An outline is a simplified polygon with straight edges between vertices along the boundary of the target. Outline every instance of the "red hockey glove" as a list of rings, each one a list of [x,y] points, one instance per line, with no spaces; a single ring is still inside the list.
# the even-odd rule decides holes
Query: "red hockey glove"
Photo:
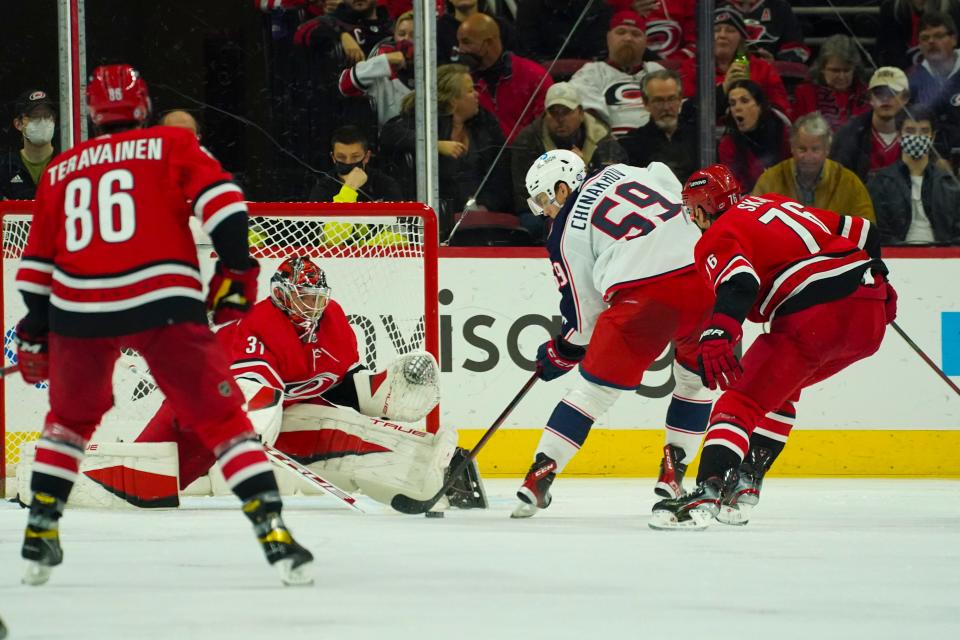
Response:
[[[887,296],[885,302],[885,309],[886,323],[889,324],[895,320],[897,315],[897,308],[898,296],[894,288],[891,283],[886,282]]]
[[[213,313],[212,320],[214,324],[221,324],[240,319],[256,301],[257,293],[257,280],[260,271],[259,266],[255,261],[251,261],[253,266],[243,271],[234,270],[226,267],[218,260],[216,270],[210,281],[207,299],[207,309]]]
[[[734,346],[742,338],[742,327],[734,318],[721,313],[713,313],[707,328],[702,333],[699,342],[697,354],[702,382],[707,388],[725,390],[742,375],[743,370],[733,351]]]
[[[29,384],[35,384],[47,380],[49,376],[49,362],[48,339],[47,334],[31,334],[24,330],[22,321],[16,328],[17,359],[19,370],[24,380]]]
[[[568,342],[558,335],[557,337],[539,346],[537,353],[537,369],[538,377],[546,382],[561,376],[576,366],[586,356],[586,349]]]

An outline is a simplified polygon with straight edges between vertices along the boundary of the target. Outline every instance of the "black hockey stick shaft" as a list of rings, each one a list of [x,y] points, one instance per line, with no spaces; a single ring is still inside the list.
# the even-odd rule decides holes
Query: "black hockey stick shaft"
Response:
[[[15,364],[10,366],[0,369],[0,379],[1,379],[12,373],[16,373],[19,369],[19,364]]]
[[[538,371],[533,374],[477,443],[450,474],[441,489],[432,497],[427,500],[417,500],[403,494],[396,495],[391,502],[391,506],[398,511],[408,514],[420,514],[429,511],[449,490],[469,464],[474,460],[481,450],[532,387],[538,378]]]
[[[960,387],[950,379],[936,363],[931,359],[925,353],[908,335],[895,321],[890,323],[893,328],[918,355],[924,362],[928,364],[947,385],[960,397]]]

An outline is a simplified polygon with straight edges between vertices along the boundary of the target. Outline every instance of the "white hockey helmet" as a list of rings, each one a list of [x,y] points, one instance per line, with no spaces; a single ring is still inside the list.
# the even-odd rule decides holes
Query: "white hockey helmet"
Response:
[[[537,215],[543,215],[545,206],[555,202],[555,187],[558,182],[564,182],[573,192],[582,185],[586,177],[585,165],[583,160],[575,153],[569,150],[558,149],[547,152],[540,156],[531,166],[526,174],[525,183],[529,195],[528,204],[532,212]]]

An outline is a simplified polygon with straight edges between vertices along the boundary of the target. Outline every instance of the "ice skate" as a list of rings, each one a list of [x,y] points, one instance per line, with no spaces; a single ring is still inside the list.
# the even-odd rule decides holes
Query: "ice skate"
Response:
[[[62,563],[63,555],[59,540],[58,521],[63,509],[64,503],[56,498],[44,493],[38,493],[34,496],[24,538],[21,555],[28,562],[21,583],[33,586],[37,586],[47,583],[51,574],[52,568]]]
[[[663,530],[701,530],[708,527],[719,511],[722,492],[722,484],[720,478],[709,478],[703,482],[693,491],[678,498],[661,500],[654,505],[649,526],[654,529]]]
[[[543,453],[538,453],[522,485],[516,494],[520,501],[511,514],[511,518],[527,518],[533,516],[538,510],[547,508],[553,502],[549,489],[556,477],[556,462]]]
[[[656,495],[669,499],[678,498],[683,494],[682,482],[688,466],[680,462],[685,456],[684,449],[675,445],[668,444],[663,447],[663,457],[661,461],[659,476],[654,491]]]
[[[772,454],[768,449],[761,447],[749,450],[747,459],[737,469],[729,471],[724,480],[725,485],[724,494],[717,519],[723,524],[745,526],[749,521],[753,508],[758,504],[763,478],[770,465]]]
[[[254,525],[254,530],[264,550],[268,562],[277,569],[284,584],[290,586],[300,586],[311,585],[314,581],[308,569],[313,560],[312,554],[296,542],[282,520],[280,513],[280,497],[275,491],[258,495],[244,503],[243,510]]]

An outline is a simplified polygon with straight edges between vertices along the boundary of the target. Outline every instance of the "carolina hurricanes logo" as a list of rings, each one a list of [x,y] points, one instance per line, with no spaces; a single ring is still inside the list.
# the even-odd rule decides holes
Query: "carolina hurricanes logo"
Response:
[[[751,43],[771,43],[776,42],[777,38],[768,32],[766,26],[754,20],[744,20],[748,35],[748,41]]]
[[[661,20],[649,22],[646,27],[647,47],[658,54],[662,58],[672,55],[679,48],[682,36],[682,29],[677,21]]]
[[[626,81],[613,84],[608,87],[605,94],[606,104],[611,105],[631,105],[641,109],[644,105],[639,83],[634,81]]]
[[[957,107],[960,106],[960,94],[953,94],[950,98],[949,102],[950,102],[951,106]]]
[[[321,395],[338,381],[338,377],[330,373],[322,373],[306,381],[289,384],[285,388],[285,394],[288,399],[299,399]]]

